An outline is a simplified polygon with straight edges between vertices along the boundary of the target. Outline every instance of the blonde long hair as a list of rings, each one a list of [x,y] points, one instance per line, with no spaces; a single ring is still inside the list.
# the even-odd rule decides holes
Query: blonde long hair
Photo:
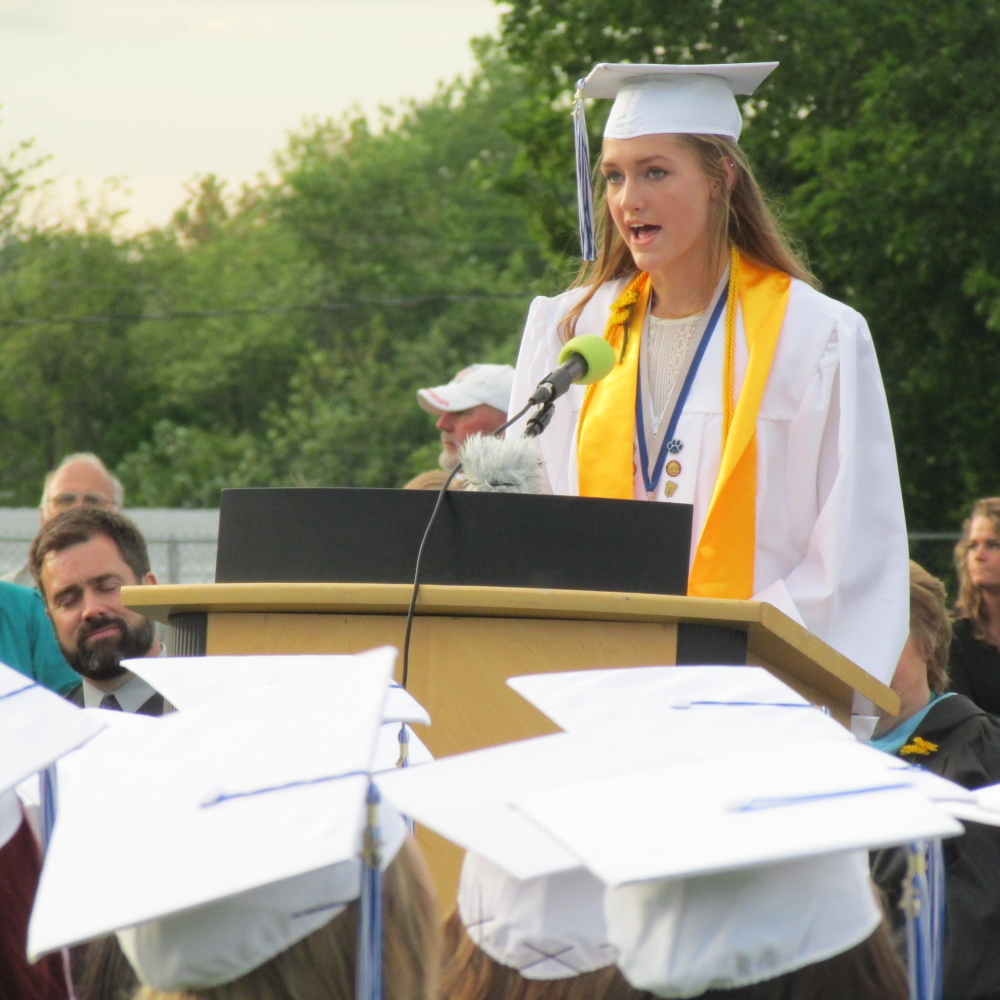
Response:
[[[983,517],[991,520],[995,532],[1000,538],[1000,497],[987,497],[977,501],[963,524],[961,537],[954,550],[954,557],[956,572],[959,582],[959,591],[955,606],[955,610],[959,617],[969,619],[975,638],[992,645],[993,641],[987,630],[988,620],[980,589],[970,580],[967,562],[972,524],[977,517]]]
[[[710,180],[718,182],[721,196],[710,208],[710,269],[716,274],[731,245],[760,264],[784,272],[817,288],[819,283],[775,216],[753,174],[747,157],[736,141],[724,136],[679,134],[672,136],[695,154],[703,171]],[[631,254],[612,219],[606,196],[606,183],[598,166],[596,173],[599,192],[597,212],[598,259],[582,266],[573,287],[587,286],[588,291],[570,310],[560,325],[560,334],[565,341],[573,337],[579,316],[599,287],[606,282],[638,273]],[[724,166],[728,159],[735,167],[735,179],[730,187]]]
[[[892,943],[887,922],[885,918],[868,938],[851,949],[819,962],[752,985],[730,989],[709,990],[701,995],[701,1000],[895,1000],[906,1000],[909,995],[905,971]],[[549,980],[529,980],[490,958],[473,943],[455,912],[445,927],[444,966],[438,1000],[656,1000],[655,994],[632,987],[616,966],[565,979]]]
[[[438,1000],[656,1000],[652,994],[637,990],[630,985],[615,965],[577,976],[551,980],[531,980],[494,960],[477,946],[468,935],[457,912],[452,913],[444,928],[443,965]]]
[[[355,990],[358,902],[354,901],[330,922],[255,969],[228,984],[167,994],[145,986],[136,994],[135,1000],[354,1000]],[[440,927],[429,871],[413,841],[406,842],[384,875],[384,995],[387,1000],[434,1000],[440,956]]]

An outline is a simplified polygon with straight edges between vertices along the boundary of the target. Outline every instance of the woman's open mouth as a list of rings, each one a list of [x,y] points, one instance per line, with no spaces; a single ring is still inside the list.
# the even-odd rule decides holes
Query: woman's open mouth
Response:
[[[630,224],[628,227],[631,235],[630,240],[633,246],[642,246],[651,242],[661,230],[661,226],[648,224]]]

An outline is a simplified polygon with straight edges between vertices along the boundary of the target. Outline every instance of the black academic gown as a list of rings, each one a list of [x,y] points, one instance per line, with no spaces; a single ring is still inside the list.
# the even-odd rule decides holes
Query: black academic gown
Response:
[[[956,621],[949,656],[949,673],[951,690],[966,696],[981,708],[995,715],[1000,715],[1000,649],[975,637],[970,619],[962,618]]]
[[[943,841],[946,870],[946,920],[943,1000],[1000,1000],[1000,828],[964,821],[965,835]],[[917,736],[939,748],[926,755],[899,755],[970,790],[1000,782],[1000,721],[958,693],[934,705],[913,733],[907,745]],[[885,896],[890,920],[899,931],[906,921],[898,906],[906,866],[905,853],[897,848],[873,853],[873,877]]]

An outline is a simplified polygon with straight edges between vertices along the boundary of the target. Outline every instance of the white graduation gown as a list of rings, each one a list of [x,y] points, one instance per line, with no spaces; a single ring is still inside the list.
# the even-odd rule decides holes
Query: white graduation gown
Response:
[[[894,444],[885,395],[870,333],[861,314],[793,279],[787,312],[757,421],[758,452],[754,599],[772,603],[883,682],[889,684],[909,629],[908,549]],[[693,504],[692,558],[711,500],[721,459],[721,398],[724,322],[720,320],[708,345],[674,434],[684,445],[675,458],[682,463],[675,494],[666,501],[661,480],[656,495],[660,501]],[[574,289],[552,298],[537,297],[531,305],[521,345],[511,399],[512,413],[519,409],[536,384],[556,366],[560,348],[559,323],[584,290]],[[553,493],[577,495],[576,428],[585,388],[576,385],[557,403],[552,422],[539,441]],[[576,333],[603,334],[610,307],[626,283],[624,279],[602,285],[579,317]],[[739,392],[749,361],[741,315],[737,317],[735,389]],[[640,471],[636,473],[635,498],[647,499]],[[520,434],[523,421],[507,433]]]

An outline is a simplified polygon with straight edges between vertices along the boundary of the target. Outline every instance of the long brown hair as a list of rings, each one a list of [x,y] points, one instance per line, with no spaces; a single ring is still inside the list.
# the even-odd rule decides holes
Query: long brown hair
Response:
[[[912,559],[909,564],[910,572],[910,626],[909,637],[926,663],[928,684],[931,691],[936,694],[943,693],[949,685],[948,660],[953,630],[946,604],[946,590],[944,584]]]
[[[970,543],[970,537],[973,521],[978,517],[988,518],[993,524],[994,530],[1000,538],[1000,497],[991,497],[978,500],[974,505],[969,515],[963,523],[961,537],[954,550],[954,558],[957,576],[959,581],[959,591],[955,606],[955,610],[958,616],[970,620],[974,637],[984,642],[993,643],[987,631],[987,612],[982,600],[981,590],[971,581],[968,573],[967,560]]]
[[[475,945],[465,930],[458,913],[454,912],[445,925],[441,982],[438,1000],[655,1000],[653,994],[637,990],[628,983],[615,965],[573,977],[549,980],[533,980],[525,978],[515,970],[496,961]]]
[[[355,990],[358,902],[354,902],[327,924],[257,968],[235,980],[218,986],[166,994],[145,986],[134,1000],[354,1000]],[[436,994],[440,951],[440,928],[430,874],[415,844],[408,840],[384,874],[384,995],[387,1000],[433,1000]]]
[[[455,912],[445,926],[444,959],[439,1000],[656,1000],[655,994],[633,988],[615,966],[571,978],[555,980],[529,980],[492,959],[471,941]],[[831,958],[753,985],[721,990],[711,990],[701,995],[701,1000],[872,1000],[907,1000],[909,995],[906,973],[892,943],[887,923],[884,919],[874,933],[858,945]]]
[[[760,264],[786,273],[816,288],[819,283],[775,216],[753,173],[746,155],[735,140],[724,136],[679,134],[672,137],[696,154],[705,176],[719,184],[720,198],[712,203],[710,211],[710,266],[714,273],[720,268],[729,244]],[[560,335],[567,340],[573,337],[579,315],[603,283],[638,273],[632,256],[613,221],[607,201],[606,185],[599,163],[595,172],[599,194],[597,210],[598,259],[582,266],[573,287],[587,286],[588,291],[570,310],[560,325]],[[735,179],[730,187],[724,165],[730,160],[735,170]]]

